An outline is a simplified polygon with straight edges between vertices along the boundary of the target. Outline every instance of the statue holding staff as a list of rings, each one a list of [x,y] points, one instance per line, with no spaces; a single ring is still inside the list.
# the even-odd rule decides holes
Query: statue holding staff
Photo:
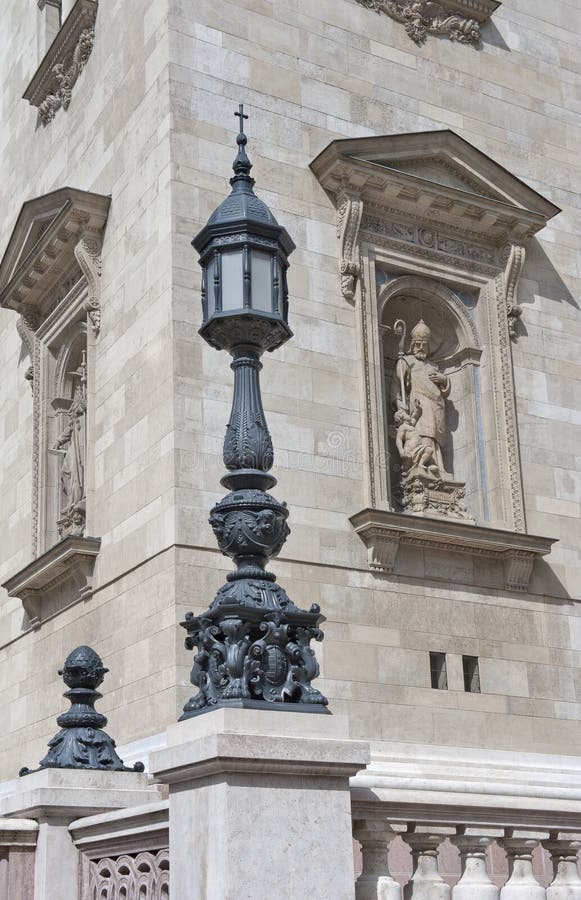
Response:
[[[410,334],[410,346],[407,353],[403,352],[402,343],[405,339],[405,325],[401,319],[395,323],[394,330],[400,337],[400,349],[391,388],[392,403],[395,409],[407,412],[422,410],[414,425],[424,444],[431,449],[433,458],[441,476],[447,477],[443,461],[442,450],[447,440],[445,400],[450,395],[450,382],[448,377],[440,372],[437,366],[429,361],[431,330],[421,318]]]

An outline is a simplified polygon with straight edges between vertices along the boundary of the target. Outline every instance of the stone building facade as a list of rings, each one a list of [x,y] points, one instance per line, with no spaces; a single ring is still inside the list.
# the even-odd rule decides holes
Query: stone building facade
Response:
[[[0,629],[0,781],[42,757],[62,702],[57,670],[72,647],[91,643],[111,671],[101,708],[128,759],[163,746],[162,735],[190,695],[191,655],[183,647],[183,613],[204,611],[229,570],[206,519],[220,491],[222,444],[233,380],[225,358],[200,339],[200,274],[190,242],[226,193],[235,146],[237,104],[244,101],[255,188],[297,244],[289,270],[291,342],[264,360],[263,400],[275,447],[276,496],[289,502],[291,534],[273,569],[299,607],[319,603],[324,614],[320,685],[334,714],[347,716],[349,738],[370,742],[372,762],[366,774],[384,800],[414,760],[429,783],[447,784],[444,772],[456,771],[465,791],[481,792],[482,782],[541,785],[521,807],[537,812],[539,791],[581,816],[577,758],[581,750],[581,532],[580,195],[581,11],[569,0],[442,0],[446,16],[419,3],[361,0],[232,0],[228,2],[169,0],[7,0],[0,34],[2,201],[0,228],[0,497]],[[422,321],[429,331],[428,358],[440,376],[445,423],[438,437],[395,412],[412,413],[412,331]],[[424,396],[419,424],[440,405]]]

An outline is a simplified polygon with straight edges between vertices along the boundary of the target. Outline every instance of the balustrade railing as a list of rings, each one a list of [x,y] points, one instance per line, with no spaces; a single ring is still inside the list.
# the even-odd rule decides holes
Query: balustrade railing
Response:
[[[169,857],[168,806],[167,800],[145,806],[125,809],[79,819],[71,823],[69,830],[80,855],[80,885],[79,900],[117,900],[121,898],[144,900],[169,900],[170,880]]]
[[[581,879],[578,866],[578,852],[581,847],[581,834],[566,831],[530,829],[472,827],[463,823],[454,827],[445,822],[440,825],[390,819],[389,813],[385,818],[359,818],[355,812],[353,835],[361,846],[362,868],[355,886],[356,900],[581,900]],[[440,861],[444,849],[456,848],[457,873],[453,873],[449,864],[443,872]],[[411,874],[405,875],[401,872],[402,842],[409,847],[411,858]],[[396,864],[390,869],[391,854],[397,857]],[[427,811],[432,816],[437,814],[437,809]]]

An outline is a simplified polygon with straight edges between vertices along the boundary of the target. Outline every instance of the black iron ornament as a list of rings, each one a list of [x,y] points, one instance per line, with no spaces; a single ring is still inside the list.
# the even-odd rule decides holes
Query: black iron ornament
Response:
[[[288,534],[288,508],[268,492],[277,482],[269,472],[273,464],[273,448],[262,405],[259,377],[262,352],[274,350],[293,335],[287,325],[288,301],[286,282],[287,258],[295,247],[286,230],[278,225],[267,206],[254,194],[243,124],[247,117],[239,106],[240,129],[231,194],[218,208],[192,243],[200,254],[203,277],[202,295],[204,318],[200,333],[212,347],[228,350],[233,357],[234,385],[233,405],[225,437],[223,459],[228,472],[220,481],[230,492],[213,507],[209,520],[222,553],[232,558],[236,566],[206,612],[198,617],[188,612],[182,626],[187,630],[186,649],[197,650],[190,679],[199,692],[185,705],[182,720],[220,706],[246,706],[326,712],[327,699],[311,684],[320,672],[310,641],[322,639],[320,606],[313,603],[309,611],[298,609],[265,565],[280,552]]]
[[[49,750],[39,765],[39,769],[56,768],[144,772],[144,765],[139,761],[131,768],[125,766],[115,750],[115,741],[102,730],[107,724],[107,718],[95,710],[94,703],[103,696],[96,689],[102,683],[104,676],[109,670],[103,666],[102,661],[96,652],[88,646],[79,646],[68,655],[63,668],[59,672],[68,688],[64,695],[71,703],[70,709],[56,719],[61,729],[48,743]],[[23,776],[35,771],[24,767],[19,774]]]

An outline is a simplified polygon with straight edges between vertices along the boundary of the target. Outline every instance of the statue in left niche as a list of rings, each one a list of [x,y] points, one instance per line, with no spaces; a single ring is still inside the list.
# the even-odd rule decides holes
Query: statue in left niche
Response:
[[[82,360],[78,368],[70,374],[73,384],[73,398],[53,400],[53,407],[65,413],[66,419],[65,425],[52,450],[60,456],[60,468],[59,477],[60,487],[59,510],[57,522],[58,531],[61,538],[69,536],[83,536],[85,530],[86,508],[86,496],[85,475],[87,432],[86,424],[87,404],[87,374],[86,351],[82,352]]]

